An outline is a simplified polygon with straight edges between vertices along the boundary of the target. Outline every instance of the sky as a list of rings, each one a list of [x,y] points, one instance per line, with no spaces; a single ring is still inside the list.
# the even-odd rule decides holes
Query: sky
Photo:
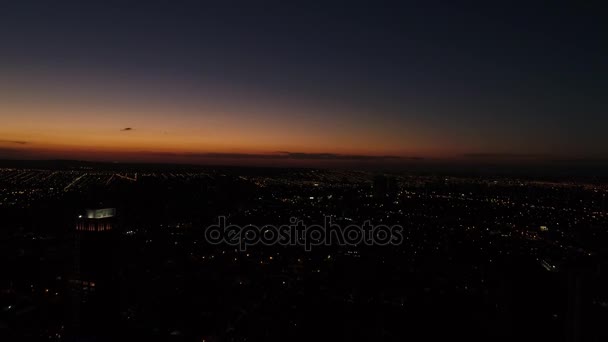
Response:
[[[555,1],[536,6],[530,2],[483,2],[458,5],[454,2],[314,1],[26,1],[0,3],[0,159],[68,159],[116,161],[285,165],[316,165],[326,163],[395,163],[418,160],[496,161],[515,162],[534,160],[606,160],[608,156],[608,96],[607,26],[600,3]]]

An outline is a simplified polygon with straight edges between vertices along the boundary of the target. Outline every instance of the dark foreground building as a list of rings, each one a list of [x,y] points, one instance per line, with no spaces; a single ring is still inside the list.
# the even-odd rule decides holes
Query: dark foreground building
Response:
[[[72,295],[71,315],[72,319],[69,331],[71,336],[99,336],[107,334],[113,327],[118,316],[118,303],[114,303],[118,297],[117,274],[115,249],[118,238],[115,215],[117,209],[111,208],[91,209],[86,211],[86,215],[80,215],[76,224],[73,236],[74,265],[72,274],[69,280],[70,291]]]

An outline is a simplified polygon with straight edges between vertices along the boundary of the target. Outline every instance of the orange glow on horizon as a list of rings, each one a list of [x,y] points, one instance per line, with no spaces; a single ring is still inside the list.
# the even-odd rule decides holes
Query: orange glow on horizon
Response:
[[[77,159],[81,160],[198,163],[229,162],[234,164],[255,162],[256,157],[263,164],[274,164],[286,161],[272,158],[280,151],[309,154],[326,154],[371,157],[391,156],[408,158],[443,159],[457,159],[465,153],[478,150],[478,145],[492,151],[508,150],[499,136],[489,138],[481,134],[454,132],[449,122],[428,122],[415,118],[424,117],[423,113],[400,118],[374,113],[369,109],[278,101],[274,103],[254,100],[234,94],[222,98],[185,96],[176,98],[171,95],[154,97],[145,95],[145,91],[139,88],[133,89],[139,96],[129,93],[122,97],[109,86],[98,88],[90,84],[83,85],[84,90],[80,92],[79,85],[66,83],[55,89],[52,82],[37,82],[33,79],[26,82],[0,83],[0,120],[0,158],[21,159]],[[289,161],[300,164],[316,164],[315,157]],[[227,154],[219,158],[213,158],[213,154]],[[340,157],[332,162],[341,162]]]
[[[93,160],[112,160],[173,161],[181,159],[196,161],[196,154],[217,153],[272,155],[279,151],[303,153],[327,153],[345,155],[386,156],[444,156],[450,154],[429,140],[419,128],[412,124],[412,131],[406,134],[391,122],[376,120],[366,124],[356,120],[344,120],[339,112],[313,108],[260,107],[254,108],[238,103],[206,103],[188,102],[177,104],[155,99],[147,103],[121,103],[89,99],[77,101],[61,101],[55,98],[40,97],[37,101],[31,100],[35,95],[0,98],[4,104],[0,111],[3,124],[0,128],[0,148],[6,151],[12,151],[14,157],[33,158],[57,158]]]

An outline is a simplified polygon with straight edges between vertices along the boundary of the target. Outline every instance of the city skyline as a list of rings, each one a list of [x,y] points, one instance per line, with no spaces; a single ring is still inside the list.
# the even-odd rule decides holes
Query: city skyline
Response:
[[[334,1],[17,0],[0,3],[0,329],[0,341],[201,341],[205,342],[306,341],[608,341],[608,179],[607,22],[601,3],[575,2]]]

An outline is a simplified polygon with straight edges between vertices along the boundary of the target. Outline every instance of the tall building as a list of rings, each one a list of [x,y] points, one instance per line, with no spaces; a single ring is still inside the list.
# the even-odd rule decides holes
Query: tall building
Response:
[[[116,214],[116,208],[106,208],[104,209],[88,209],[85,216],[81,215],[80,214],[79,219],[76,225],[76,231],[85,232],[83,231],[94,232],[99,232],[112,231],[114,223],[114,218]]]
[[[72,296],[72,319],[71,330],[74,335],[103,335],[101,329],[115,317],[118,310],[114,303],[117,299],[116,268],[116,262],[115,253],[118,233],[116,229],[116,210],[112,207],[102,209],[88,209],[85,214],[78,217],[73,234],[73,258],[74,262],[69,283]]]
[[[398,185],[397,181],[395,177],[382,175],[376,175],[373,180],[373,187],[374,197],[383,199],[386,198],[392,199],[397,195],[398,191]]]

